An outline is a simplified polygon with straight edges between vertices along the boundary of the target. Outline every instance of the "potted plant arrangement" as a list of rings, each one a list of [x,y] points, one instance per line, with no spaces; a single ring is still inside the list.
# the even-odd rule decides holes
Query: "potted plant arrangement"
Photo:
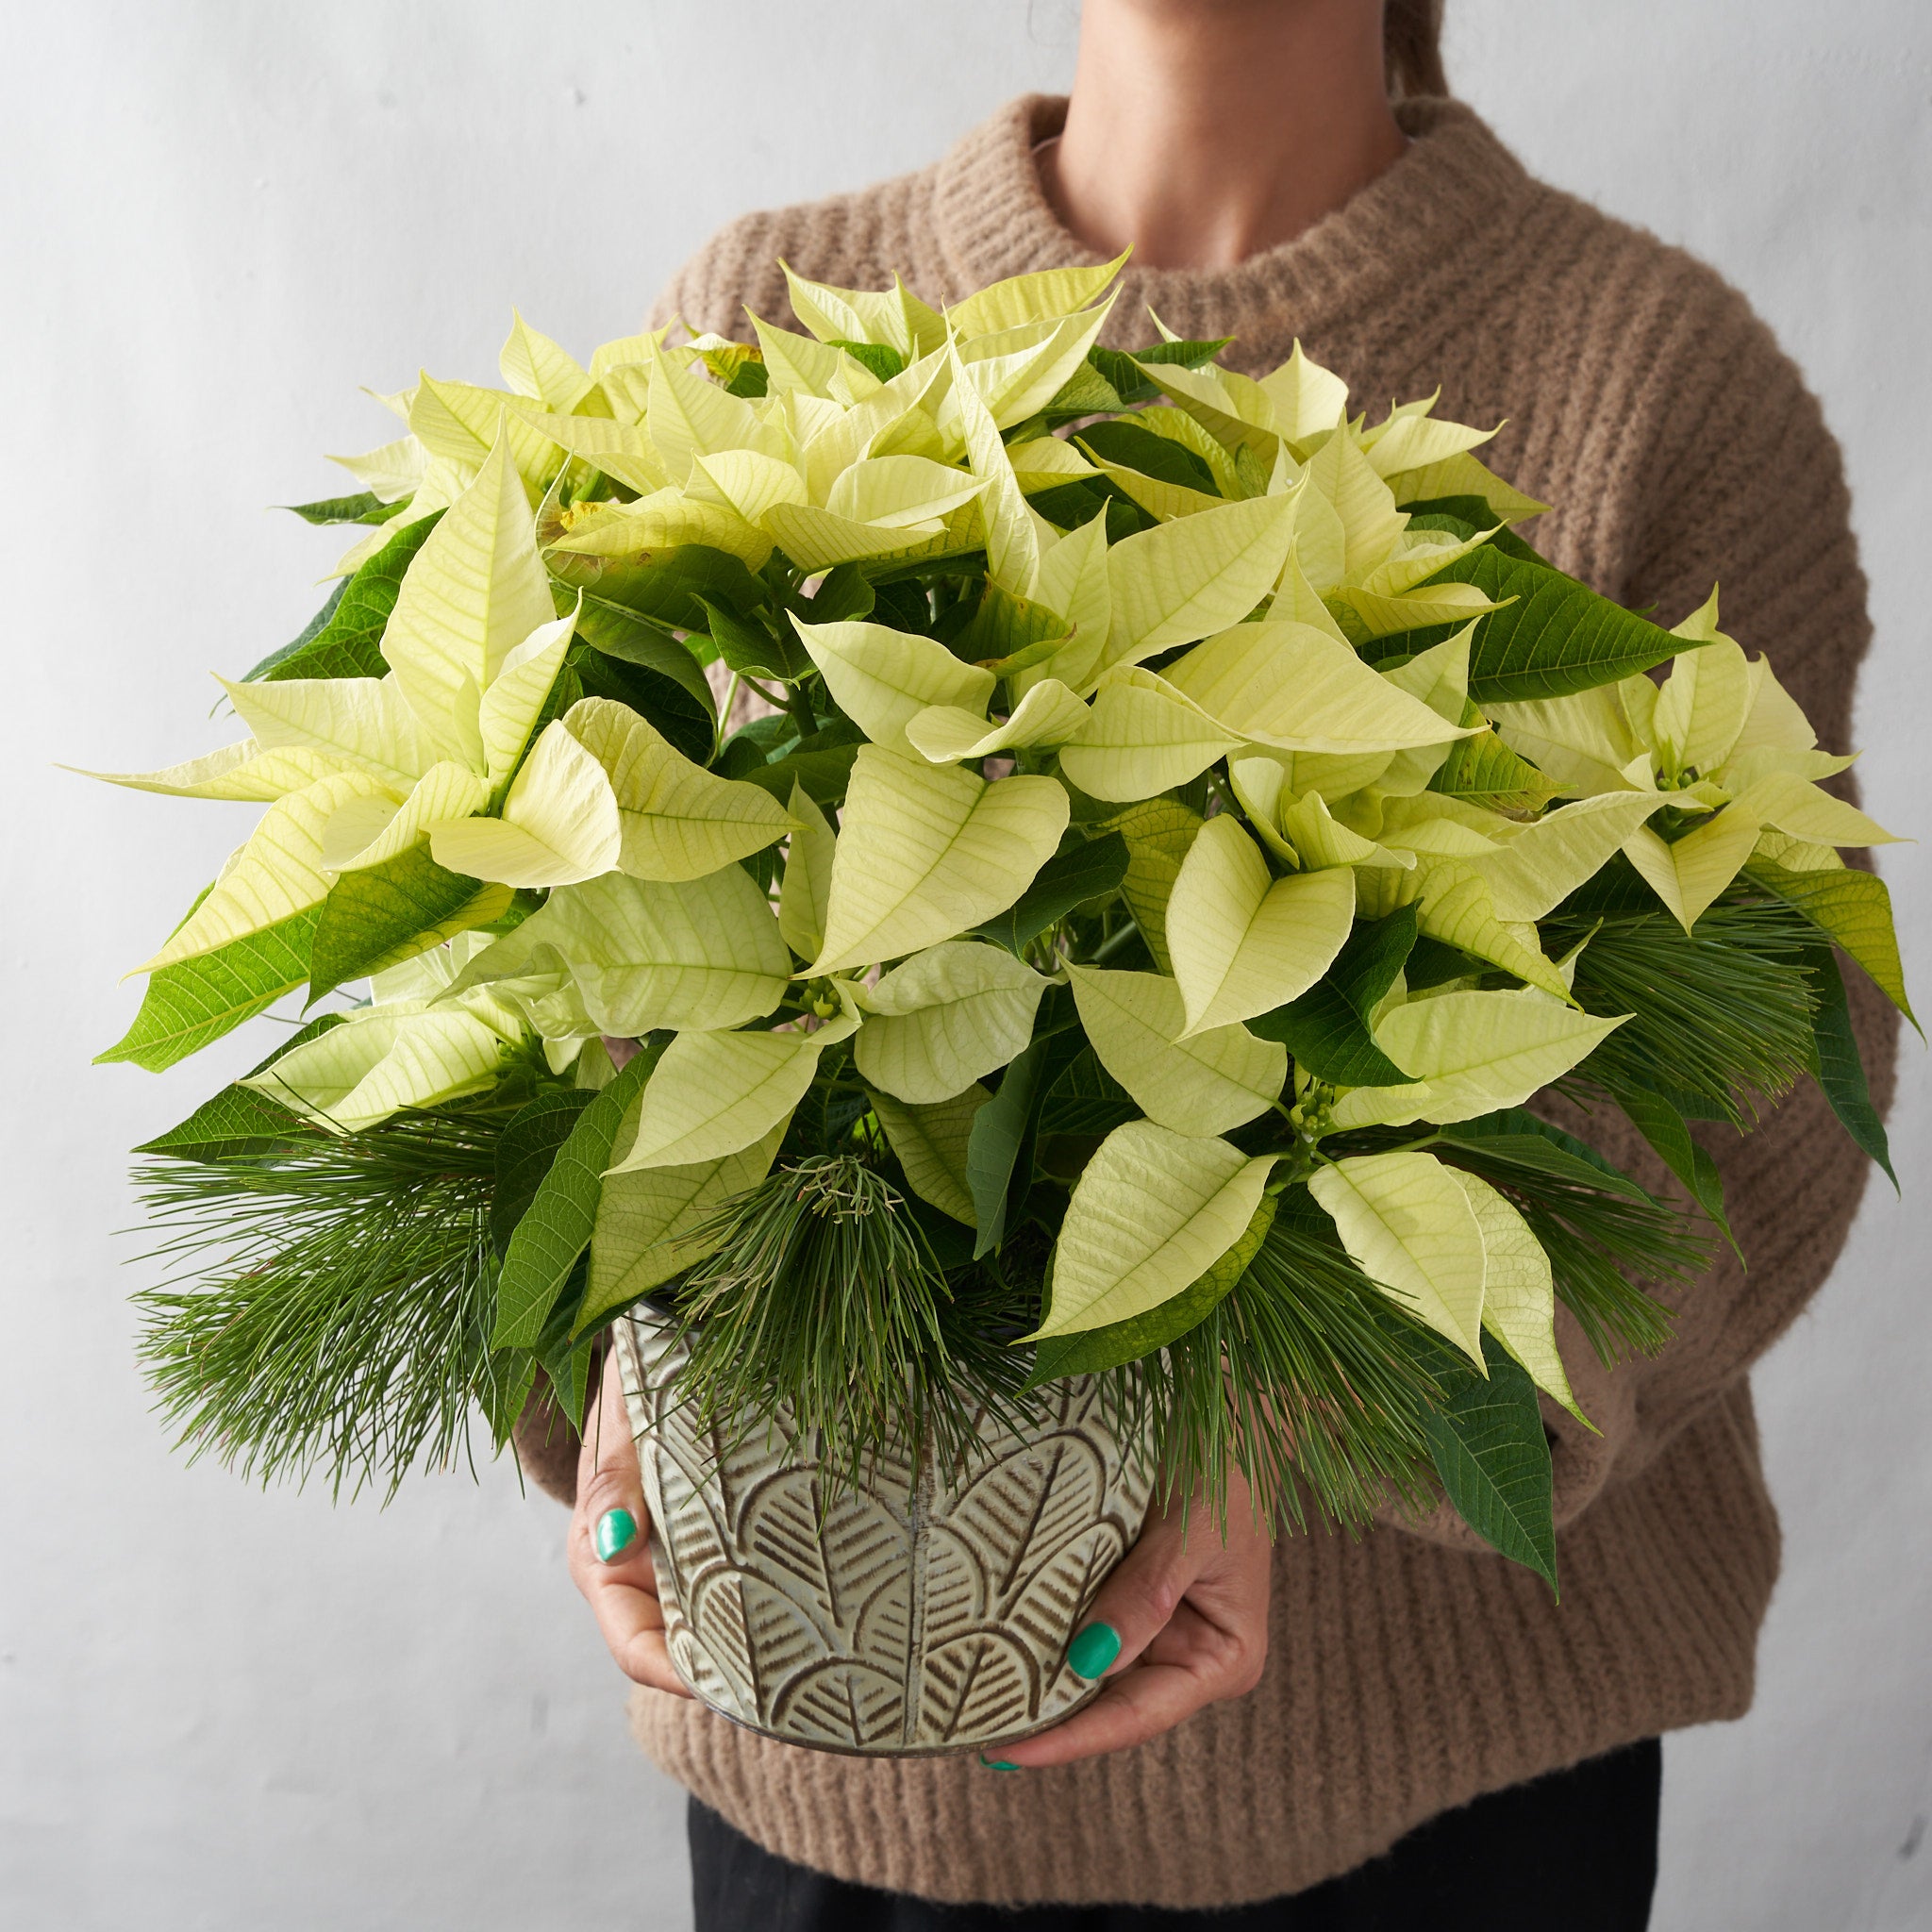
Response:
[[[1302,352],[1258,381],[1222,365],[1213,341],[1100,347],[1115,265],[1020,276],[950,307],[790,279],[797,333],[754,318],[755,342],[649,333],[604,344],[585,366],[518,319],[494,389],[428,377],[389,399],[408,433],[349,465],[359,493],[300,508],[310,523],[366,525],[304,634],[224,689],[249,737],[214,756],[114,783],[265,807],[252,833],[152,957],[141,1012],[107,1058],[162,1069],[291,997],[303,1012],[258,1068],[140,1151],[142,1196],[175,1275],[144,1296],[146,1366],[183,1442],[251,1473],[380,1488],[466,1453],[473,1412],[500,1449],[540,1379],[576,1419],[600,1349],[617,1346],[641,1449],[674,1660],[718,1709],[792,1741],[865,1753],[980,1748],[1057,1720],[1088,1692],[1064,1646],[1156,1493],[1190,1498],[1211,1534],[1235,1467],[1282,1530],[1450,1504],[1502,1553],[1557,1584],[1542,1399],[1579,1412],[1552,1333],[1560,1301],[1605,1360],[1666,1342],[1669,1297],[1727,1236],[1717,1173],[1687,1124],[1731,1121],[1811,1076],[1861,1147],[1887,1160],[1849,1025],[1836,946],[1907,1010],[1885,887],[1838,856],[1889,835],[1817,783],[1837,771],[1772,670],[1721,632],[1716,597],[1668,632],[1551,567],[1515,529],[1541,510],[1478,460],[1487,435],[1409,402],[1372,425]],[[1531,1108],[1548,1088],[1628,1115],[1682,1190],[1658,1199]]]

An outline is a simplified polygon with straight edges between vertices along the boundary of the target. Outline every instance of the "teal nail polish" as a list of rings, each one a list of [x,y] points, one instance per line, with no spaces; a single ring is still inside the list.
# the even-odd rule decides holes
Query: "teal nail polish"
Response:
[[[989,1759],[984,1753],[979,1753],[979,1761],[982,1766],[995,1772],[1013,1772],[1022,1768],[1011,1762],[1003,1760]]]
[[[607,1564],[612,1562],[631,1545],[638,1533],[637,1521],[629,1510],[620,1507],[608,1510],[598,1520],[594,1533],[594,1544],[599,1559]]]
[[[1119,1633],[1108,1624],[1097,1622],[1086,1625],[1074,1638],[1069,1647],[1066,1659],[1069,1668],[1077,1675],[1091,1680],[1099,1678],[1119,1656],[1122,1644]]]

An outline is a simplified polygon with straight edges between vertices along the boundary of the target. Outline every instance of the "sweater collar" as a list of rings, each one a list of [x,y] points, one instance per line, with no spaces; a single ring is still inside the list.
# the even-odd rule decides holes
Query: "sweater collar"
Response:
[[[1506,207],[1528,187],[1528,175],[1476,114],[1459,102],[1422,98],[1398,104],[1397,118],[1412,142],[1401,158],[1344,205],[1301,235],[1225,269],[1126,271],[1110,334],[1137,341],[1144,336],[1147,305],[1181,335],[1195,337],[1282,328],[1314,333],[1364,312],[1386,293],[1415,277],[1486,225],[1506,219]],[[1065,98],[1031,94],[1013,101],[961,140],[939,165],[934,185],[938,237],[961,291],[1034,270],[1091,263],[1098,258],[1061,225],[1042,193],[1032,149],[1063,125]]]

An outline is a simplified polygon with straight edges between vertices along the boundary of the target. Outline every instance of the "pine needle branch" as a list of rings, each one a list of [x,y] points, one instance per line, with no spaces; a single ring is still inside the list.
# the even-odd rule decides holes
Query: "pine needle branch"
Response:
[[[168,1235],[147,1257],[175,1264],[168,1281],[136,1298],[145,1319],[139,1347],[164,1415],[196,1457],[206,1453],[262,1482],[323,1474],[334,1494],[375,1486],[388,1500],[412,1467],[444,1468],[469,1459],[471,1403],[490,1405],[498,1374],[488,1345],[494,1313],[495,1258],[488,1224],[500,1112],[442,1110],[400,1116],[373,1131],[341,1137],[322,1132],[290,1140],[274,1158],[147,1162],[135,1174],[150,1221]]]

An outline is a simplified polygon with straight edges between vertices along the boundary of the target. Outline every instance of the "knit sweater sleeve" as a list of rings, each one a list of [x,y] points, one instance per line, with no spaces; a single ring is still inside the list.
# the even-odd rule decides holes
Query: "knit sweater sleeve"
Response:
[[[1815,725],[1824,749],[1849,750],[1855,680],[1871,634],[1840,454],[1799,373],[1740,295],[1706,268],[1675,256],[1667,324],[1630,373],[1629,413],[1643,428],[1616,469],[1621,495],[1608,506],[1617,535],[1600,555],[1605,590],[1670,625],[1720,587],[1722,627],[1754,656],[1763,654]],[[1723,1397],[1786,1330],[1829,1274],[1844,1245],[1871,1171],[1813,1082],[1805,1079],[1746,1135],[1716,1123],[1692,1128],[1722,1174],[1729,1221],[1743,1259],[1725,1247],[1704,1277],[1668,1296],[1675,1316],[1672,1339],[1658,1357],[1604,1371],[1574,1324],[1559,1309],[1558,1341],[1580,1401],[1603,1433],[1592,1436],[1546,1400],[1559,1528],[1610,1488],[1641,1473],[1677,1432]],[[1874,1101],[1884,1110],[1891,1099],[1898,1017],[1875,988],[1846,962],[1847,993]],[[1538,1103],[1658,1192],[1678,1192],[1661,1164],[1614,1113],[1583,1117],[1558,1103]],[[1480,1547],[1445,1506],[1408,1529],[1457,1547]],[[1830,788],[1855,796],[1850,774]]]
[[[708,331],[746,342],[755,339],[747,310],[778,326],[795,327],[783,272],[777,263],[789,239],[784,211],[750,213],[736,219],[718,231],[673,275],[650,310],[648,325],[653,330],[679,318],[693,334]]]

